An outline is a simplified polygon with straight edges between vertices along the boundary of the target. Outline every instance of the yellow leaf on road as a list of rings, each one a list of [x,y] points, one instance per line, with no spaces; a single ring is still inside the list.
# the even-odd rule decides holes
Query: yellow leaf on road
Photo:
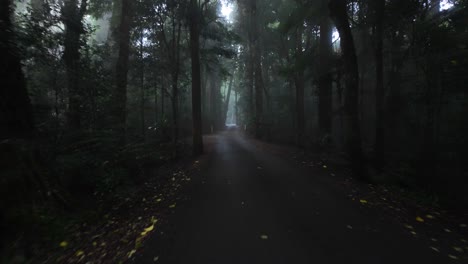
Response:
[[[135,249],[131,250],[128,254],[128,258],[131,258],[136,252],[136,250]]]
[[[361,199],[360,198],[360,203],[362,204],[366,204],[369,202],[367,200]]]
[[[268,238],[268,236],[266,235],[262,235],[259,237],[263,240],[267,240]]]
[[[79,250],[74,254],[78,257],[80,257],[80,256],[84,255],[84,251],[80,250]]]
[[[68,242],[67,241],[63,241],[59,244],[61,248],[62,247],[67,247],[68,246]]]
[[[153,230],[154,230],[154,224],[150,226],[144,229],[144,230],[141,234],[141,236],[145,236],[150,232]]]
[[[176,204],[173,204],[168,207],[170,208],[175,208],[176,206]]]
[[[420,222],[424,222],[425,220],[419,216],[417,218],[416,216],[416,221]]]

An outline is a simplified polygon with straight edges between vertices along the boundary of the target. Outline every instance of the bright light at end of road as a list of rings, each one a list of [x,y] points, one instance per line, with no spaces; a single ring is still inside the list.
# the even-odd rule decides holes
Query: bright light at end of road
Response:
[[[229,22],[231,14],[233,10],[232,5],[230,4],[226,1],[221,1],[222,6],[221,9],[221,14],[224,18],[225,17]]]

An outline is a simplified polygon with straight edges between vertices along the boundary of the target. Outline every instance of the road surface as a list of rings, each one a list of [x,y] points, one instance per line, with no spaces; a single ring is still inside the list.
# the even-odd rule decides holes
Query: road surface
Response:
[[[304,168],[291,160],[280,156],[234,132],[226,132],[206,138],[211,147],[207,147],[206,162],[198,176],[194,176],[192,185],[188,190],[190,199],[177,207],[168,227],[162,232],[155,232],[145,245],[135,263],[214,264],[285,263],[358,263],[362,264],[397,263],[452,263],[447,257],[432,251],[428,245],[411,236],[401,225],[349,198],[339,186],[337,178],[329,177],[322,168]]]

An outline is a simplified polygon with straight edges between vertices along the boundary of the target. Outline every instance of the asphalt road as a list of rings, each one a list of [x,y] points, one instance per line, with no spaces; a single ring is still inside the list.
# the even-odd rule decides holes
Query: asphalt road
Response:
[[[358,202],[350,200],[339,186],[337,179],[329,176],[319,168],[306,168],[298,165],[289,159],[283,158],[243,137],[234,132],[227,132],[207,138],[211,145],[207,150],[206,161],[198,176],[194,176],[192,185],[188,190],[190,199],[176,208],[169,225],[163,232],[155,232],[145,245],[135,263],[223,264],[278,263],[370,263],[374,264],[385,263],[452,263],[448,258],[432,251],[428,245],[408,234],[403,227],[375,210],[371,210]]]

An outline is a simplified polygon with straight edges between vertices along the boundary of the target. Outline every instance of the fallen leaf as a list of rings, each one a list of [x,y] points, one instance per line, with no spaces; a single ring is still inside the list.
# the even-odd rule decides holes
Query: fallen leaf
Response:
[[[361,199],[360,198],[360,203],[362,204],[366,204],[369,202],[367,200]]]
[[[420,222],[424,222],[425,220],[422,218],[418,216],[417,218],[416,216],[416,221]]]
[[[80,250],[78,250],[75,254],[76,257],[80,257],[80,256],[84,255],[84,251]]]
[[[267,240],[268,238],[268,236],[266,235],[262,235],[259,237],[263,240]]]
[[[176,206],[176,204],[173,204],[168,207],[170,208],[175,208]]]
[[[460,247],[453,247],[454,250],[461,253],[463,252],[463,249]]]
[[[458,258],[459,257],[449,254],[448,257],[452,259],[457,260]]]
[[[159,256],[153,258],[153,262],[157,262],[159,260]]]
[[[451,230],[449,229],[444,229],[445,232],[450,233],[451,233]]]
[[[439,249],[438,249],[435,247],[429,247],[436,252],[440,252]]]
[[[349,229],[353,229],[354,228],[350,225],[347,225],[348,230]]]
[[[414,231],[411,231],[411,234],[416,235],[418,234]]]
[[[68,245],[68,242],[67,241],[63,241],[61,242],[60,242],[59,246],[64,248],[65,247],[69,246]]]
[[[128,258],[131,258],[136,252],[136,250],[135,249],[131,250],[128,254]]]
[[[153,230],[154,230],[154,224],[150,226],[144,229],[144,230],[141,234],[141,236],[145,236],[150,232]]]
[[[327,169],[327,166],[325,165],[322,166],[324,167],[322,168]]]
[[[429,213],[427,216],[426,214],[426,218],[430,219],[434,219],[434,216],[430,215]]]

